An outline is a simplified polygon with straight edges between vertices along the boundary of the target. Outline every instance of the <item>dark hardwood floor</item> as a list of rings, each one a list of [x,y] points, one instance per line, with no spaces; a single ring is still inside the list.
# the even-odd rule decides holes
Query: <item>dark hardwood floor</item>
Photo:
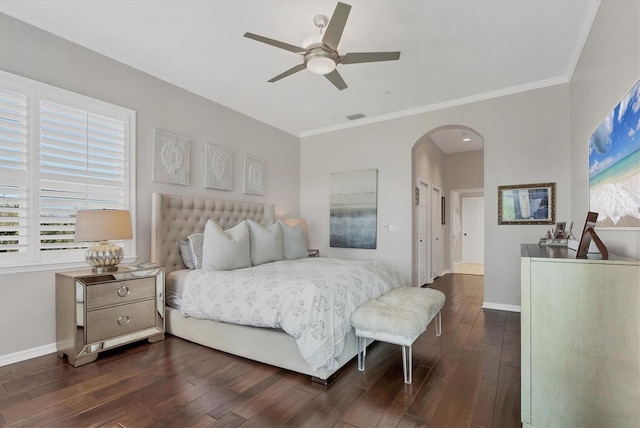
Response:
[[[400,347],[378,342],[368,349],[366,372],[358,372],[355,359],[344,367],[328,387],[312,383],[308,377],[219,352],[170,336],[166,340],[152,344],[143,342],[101,354],[94,363],[75,368],[53,354],[0,368],[0,425],[34,427],[44,426],[79,427],[99,426],[116,427],[160,426],[165,427],[195,427],[199,426],[236,427],[304,426],[313,427],[520,427],[520,314],[480,309],[483,299],[483,276],[450,274],[436,280],[432,286],[446,293],[447,301],[442,313],[443,335],[437,338],[433,322],[413,346],[413,382],[410,386],[403,383]]]

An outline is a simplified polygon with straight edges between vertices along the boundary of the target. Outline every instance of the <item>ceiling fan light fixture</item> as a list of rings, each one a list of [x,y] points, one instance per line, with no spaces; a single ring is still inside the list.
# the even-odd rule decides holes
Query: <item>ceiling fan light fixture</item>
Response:
[[[309,71],[315,74],[324,75],[329,73],[333,71],[336,67],[336,63],[331,58],[327,57],[319,56],[315,56],[307,60],[306,66]]]
[[[342,55],[338,54],[341,38],[352,6],[339,1],[330,19],[323,15],[317,15],[313,21],[315,26],[319,29],[318,33],[312,35],[304,39],[302,46],[298,46],[248,32],[244,34],[244,37],[304,56],[304,61],[267,81],[272,83],[305,69],[315,74],[323,75],[339,90],[347,89],[347,85],[336,68],[338,64],[352,64],[398,60],[401,52],[353,52]]]

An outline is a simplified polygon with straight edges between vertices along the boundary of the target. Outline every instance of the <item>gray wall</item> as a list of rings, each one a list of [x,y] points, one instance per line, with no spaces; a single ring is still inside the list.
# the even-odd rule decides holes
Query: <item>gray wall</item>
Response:
[[[301,214],[310,224],[311,244],[329,256],[386,260],[398,268],[409,283],[413,276],[413,204],[412,149],[421,138],[435,128],[454,123],[472,128],[484,137],[485,235],[485,302],[491,305],[519,306],[520,298],[519,275],[519,246],[521,242],[537,242],[546,226],[497,226],[497,190],[498,185],[556,181],[559,198],[556,208],[559,219],[569,219],[570,180],[566,160],[569,155],[569,85],[565,84],[527,92],[334,132],[301,138]],[[339,249],[329,247],[328,195],[330,172],[360,168],[379,168],[378,219],[378,248],[373,250]],[[399,232],[382,233],[383,224],[399,224]]]
[[[299,216],[299,138],[274,128],[74,44],[4,15],[0,13],[0,68],[6,71],[131,109],[137,111],[137,178],[137,212],[136,225],[138,261],[148,261],[150,257],[151,192],[158,192],[234,200],[246,200],[275,203],[277,217]],[[55,342],[54,286],[54,271],[2,275],[0,287],[0,356],[37,347],[50,345]],[[153,128],[159,128],[189,137],[191,141],[191,166],[190,187],[152,182],[151,141]],[[234,178],[232,191],[217,191],[203,188],[203,145],[206,141],[233,149],[233,166]],[[243,153],[261,157],[267,161],[267,196],[243,195]]]
[[[588,149],[588,137],[619,102],[640,77],[640,1],[602,1],[571,82],[571,146],[570,157],[572,186],[571,201],[572,218],[575,222],[574,231],[581,231],[589,206]],[[607,230],[599,229],[598,234],[608,248],[609,252],[628,255],[640,259],[640,230]]]
[[[475,189],[484,187],[484,150],[472,151],[457,153],[446,154],[444,160],[444,168],[446,192],[457,189]]]

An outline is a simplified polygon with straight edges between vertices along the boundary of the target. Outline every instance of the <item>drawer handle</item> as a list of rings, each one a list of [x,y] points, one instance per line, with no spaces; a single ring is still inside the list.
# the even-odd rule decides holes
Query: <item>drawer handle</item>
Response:
[[[130,318],[129,317],[125,315],[121,315],[118,319],[118,323],[119,325],[124,326],[126,325],[130,322]]]
[[[120,297],[124,297],[128,295],[129,294],[129,290],[127,286],[121,286],[117,291],[118,296]]]

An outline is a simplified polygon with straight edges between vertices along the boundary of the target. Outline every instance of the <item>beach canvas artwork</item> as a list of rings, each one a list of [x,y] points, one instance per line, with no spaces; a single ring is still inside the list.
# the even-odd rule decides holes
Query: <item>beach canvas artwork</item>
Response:
[[[589,165],[590,211],[599,213],[596,227],[640,227],[640,82],[639,80],[598,127],[589,138]]]
[[[331,174],[330,217],[330,247],[369,249],[375,249],[377,242],[377,169],[368,169],[335,173]]]

